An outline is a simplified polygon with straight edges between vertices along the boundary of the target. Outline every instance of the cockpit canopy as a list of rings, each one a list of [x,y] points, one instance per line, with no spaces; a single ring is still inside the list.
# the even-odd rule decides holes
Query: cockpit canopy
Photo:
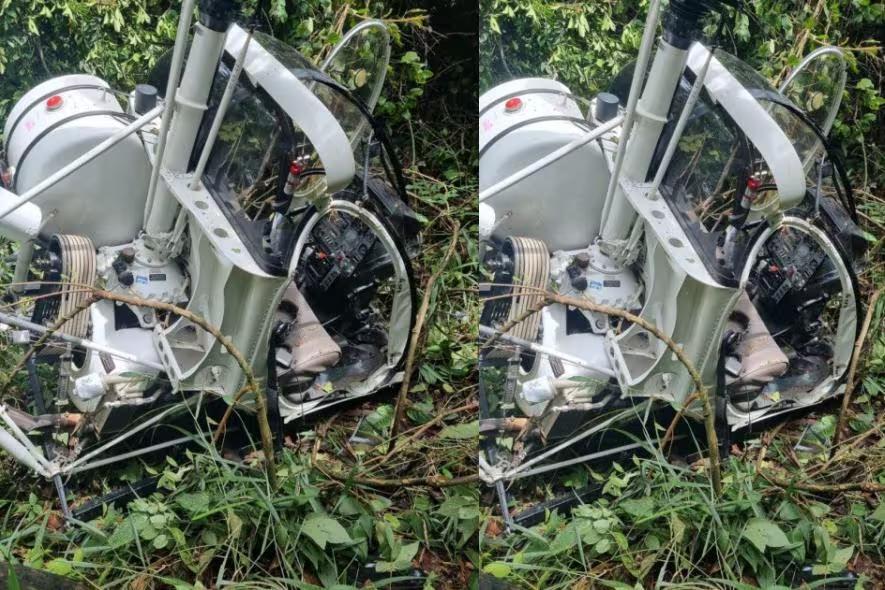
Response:
[[[751,176],[762,187],[750,213],[758,219],[763,211],[793,208],[804,200],[807,187],[818,184],[817,171],[812,169],[824,153],[821,124],[830,127],[841,97],[838,69],[828,53],[826,63],[794,79],[796,83],[783,86],[790,98],[777,90],[762,76],[748,65],[727,52],[716,50],[705,81],[705,88],[694,108],[663,181],[660,190],[703,258],[707,269],[726,283],[732,278],[722,263],[720,247],[736,199],[740,199]],[[651,179],[669,142],[696,75],[709,52],[697,43],[690,52],[689,63],[677,92],[649,174]]]
[[[352,184],[359,168],[369,166],[370,116],[381,92],[389,58],[389,38],[385,26],[377,21],[367,21],[348,33],[319,67],[293,48],[266,34],[255,32],[249,44],[242,71],[210,155],[203,179],[205,184],[259,262],[264,261],[266,270],[279,272],[287,263],[290,253],[286,247],[268,242],[270,219],[275,212],[285,216],[289,208],[283,197],[291,166],[296,163],[300,171],[298,185],[287,195],[290,202],[306,204],[348,187]],[[213,83],[207,110],[192,158],[196,162],[248,33],[235,25],[228,33],[225,50]]]

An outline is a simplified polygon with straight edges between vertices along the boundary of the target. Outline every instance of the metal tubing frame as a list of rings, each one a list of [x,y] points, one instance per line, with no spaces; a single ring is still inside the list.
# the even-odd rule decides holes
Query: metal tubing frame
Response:
[[[622,167],[627,144],[633,127],[637,106],[653,48],[660,11],[660,0],[653,0],[650,6],[645,23],[645,27],[634,72],[624,116],[624,122],[612,171],[606,193],[601,218],[603,222],[607,219],[616,187],[618,186],[621,167]]]
[[[620,419],[629,417],[636,414],[639,409],[652,403],[653,398],[649,398],[627,410],[622,411],[611,417],[566,440],[552,448],[545,451],[539,455],[502,474],[498,479],[504,479],[509,480],[514,479],[516,475],[527,470],[532,466],[557,453],[564,449],[569,447],[597,432],[612,425]]]
[[[13,281],[15,285],[20,286],[19,289],[24,291],[25,283],[27,282],[28,274],[35,250],[35,244],[33,238],[25,241],[20,242],[18,250],[16,254],[16,262],[14,270],[14,276]]]
[[[193,14],[196,0],[184,0],[182,5],[170,69],[164,100],[166,105],[171,107],[164,110],[157,143],[155,149],[155,155],[146,199],[144,215],[145,223],[152,206],[166,145],[169,128],[174,109],[175,99],[181,74],[182,65],[185,57],[184,51]]]
[[[70,475],[90,470],[146,454],[197,439],[199,435],[188,435],[144,448],[138,449],[125,453],[83,464],[69,470],[64,472]]]
[[[611,368],[597,366],[587,362],[579,357],[564,353],[552,348],[525,340],[502,332],[491,327],[480,325],[479,330],[480,335],[491,337],[495,337],[520,347],[528,349],[541,354],[553,357],[588,370],[594,371],[605,375],[609,377],[616,377],[616,373]]]
[[[594,140],[611,131],[624,121],[624,117],[618,116],[604,124],[597,127],[582,137],[580,137],[550,153],[526,167],[486,189],[479,192],[479,202],[481,203],[491,198],[540,171]]]
[[[17,440],[46,472],[52,476],[58,469],[48,460],[42,454],[30,440],[27,436],[8,414],[6,404],[0,404],[0,419],[2,419],[8,429]]]
[[[89,460],[138,433],[158,423],[171,414],[188,406],[191,400],[187,400],[164,410],[155,416],[69,464],[60,466],[57,460],[48,461],[16,423],[9,417],[6,404],[0,404],[0,417],[7,427],[0,426],[0,445],[15,458],[42,476],[50,478],[60,474],[69,475],[93,469],[194,440],[200,435],[189,435],[111,457],[90,462]]]
[[[154,187],[144,225],[146,236],[157,245],[161,251],[168,249],[169,239],[181,202],[170,188],[167,173],[174,175],[185,175],[188,170],[188,163],[194,151],[201,124],[207,111],[213,82],[227,37],[227,33],[210,28],[199,22],[194,25],[193,39],[175,96],[172,116],[162,158],[155,162],[160,168],[161,177]]]
[[[61,467],[59,471],[63,474],[69,474],[92,458],[115,446],[134,435],[158,423],[171,414],[184,409],[189,406],[189,401],[183,401],[172,406],[162,411],[155,416],[141,423],[117,437],[73,461]]]
[[[697,74],[696,78],[673,132],[664,154],[656,172],[650,194],[653,198],[657,198],[657,192],[660,186],[675,153],[679,142],[693,110],[700,96],[714,52],[710,51],[701,69]]]
[[[0,220],[25,204],[36,198],[45,191],[107,151],[126,138],[139,130],[152,121],[159,115],[164,112],[164,105],[159,105],[150,111],[124,127],[111,136],[28,190],[23,193],[18,201],[0,213]]]
[[[234,67],[227,84],[211,126],[198,162],[189,186],[190,190],[198,190],[201,185],[201,179],[227,110],[231,101],[244,65],[247,52],[254,32],[250,29],[242,48],[236,59]]]
[[[35,457],[35,455],[31,452],[14,436],[0,425],[0,446],[19,462],[30,468],[39,475],[49,478],[53,476]],[[0,406],[5,408],[5,404]]]
[[[624,445],[588,454],[578,457],[520,472],[512,476],[505,475],[508,481],[512,481],[523,478],[544,473],[573,465],[587,462],[623,452],[640,448],[646,445],[645,441]]]
[[[105,353],[118,358],[139,364],[143,366],[161,371],[165,370],[162,364],[152,362],[139,359],[136,355],[128,353],[97,343],[93,341],[56,331],[51,336],[52,339],[68,342],[92,350]],[[5,323],[11,325],[30,331],[42,334],[49,332],[49,328],[4,312],[0,312],[0,323]]]

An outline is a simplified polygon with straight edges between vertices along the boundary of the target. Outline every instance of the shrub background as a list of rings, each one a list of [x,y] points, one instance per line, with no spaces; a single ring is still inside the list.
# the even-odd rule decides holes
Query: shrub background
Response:
[[[725,11],[727,23],[723,49],[737,55],[772,80],[780,79],[808,53],[821,45],[834,45],[844,48],[849,72],[845,95],[832,133],[844,146],[859,189],[880,191],[885,179],[882,150],[884,134],[881,113],[883,68],[881,27],[885,21],[885,4],[871,0],[746,0],[739,14],[730,9]],[[589,2],[538,0],[481,0],[480,85],[483,91],[504,80],[526,76],[556,77],[578,95],[591,96],[605,88],[616,73],[637,56],[649,0],[596,0]],[[876,221],[885,222],[881,214]]]

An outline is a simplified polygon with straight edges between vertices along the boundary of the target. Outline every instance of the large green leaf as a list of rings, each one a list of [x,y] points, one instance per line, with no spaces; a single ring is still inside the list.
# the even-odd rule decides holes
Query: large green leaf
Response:
[[[351,543],[352,539],[342,525],[334,519],[324,514],[312,514],[305,519],[302,525],[301,533],[309,537],[323,550],[327,543],[338,544],[344,544]]]
[[[497,561],[486,564],[483,568],[483,572],[493,576],[493,577],[501,579],[509,576],[512,570],[511,566],[503,562]]]
[[[752,518],[748,522],[743,532],[743,537],[750,541],[755,547],[761,551],[765,551],[767,547],[777,548],[786,546],[790,544],[789,540],[777,524],[767,519],[761,518]]]
[[[450,426],[443,429],[439,434],[440,438],[457,439],[468,439],[477,438],[479,434],[479,424],[478,420],[473,422]]]
[[[401,547],[395,560],[391,561],[377,561],[376,570],[380,573],[388,573],[408,569],[411,565],[412,560],[418,551],[420,545],[417,541]]]

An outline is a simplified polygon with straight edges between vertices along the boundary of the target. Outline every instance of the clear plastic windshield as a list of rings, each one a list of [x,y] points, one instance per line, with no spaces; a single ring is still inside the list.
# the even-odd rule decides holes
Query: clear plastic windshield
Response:
[[[369,21],[349,32],[331,52],[321,68],[316,66],[302,54],[290,46],[268,35],[256,32],[253,38],[307,86],[336,118],[350,140],[358,164],[364,164],[368,136],[369,122],[356,104],[340,92],[316,80],[324,76],[331,77],[371,110],[377,101],[384,82],[389,54],[389,40],[386,28],[375,26],[375,21]],[[312,198],[325,192],[325,184],[323,175],[308,176],[296,190],[296,198]],[[305,135],[296,157],[311,167],[319,167],[318,157]]]
[[[782,102],[792,102],[773,87],[769,81],[747,64],[736,57],[718,49],[715,54],[717,58],[752,95],[765,107],[793,144],[800,159],[808,170],[821,149],[822,145],[817,135],[800,117],[785,106]],[[810,114],[802,103],[793,105],[806,112],[814,121],[814,116]],[[821,94],[819,100],[827,102]]]
[[[376,20],[369,20],[362,23],[351,29],[331,51],[323,62],[320,69],[346,87],[372,111],[376,105],[382,89],[390,56],[389,34],[384,23]]]
[[[340,93],[316,81],[318,75],[322,75],[321,70],[303,55],[290,46],[268,35],[256,31],[253,41],[258,43],[301,80],[320,100],[336,118],[343,129],[353,144],[357,142],[362,131],[364,118],[358,107]]]
[[[829,134],[839,108],[846,81],[846,67],[844,58],[840,49],[833,47],[822,47],[809,54],[790,74],[784,81],[779,91],[794,104],[800,108],[823,130],[824,134]]]
[[[279,229],[292,222],[285,214],[289,211],[329,197],[322,162],[309,138],[264,91],[252,85],[246,75],[241,75],[209,158],[205,174],[207,184],[257,260],[266,262],[267,270],[285,268],[291,251],[291,244],[282,243],[274,237],[287,233]],[[327,77],[308,59],[290,46],[265,34],[255,32],[252,42],[259,44],[304,83],[336,119],[350,140],[356,161],[364,165],[368,124],[364,113],[348,94],[348,88],[336,89],[320,81]],[[232,71],[234,61],[231,55],[225,54],[213,83],[208,109],[196,145],[202,146]],[[333,63],[358,63],[352,57],[359,47],[368,50],[369,42],[377,33],[373,26],[352,38],[352,51],[339,51]],[[349,79],[367,87],[378,79],[356,71]],[[368,58],[359,63],[371,64],[376,62]],[[293,181],[293,166],[299,170]]]
[[[748,180],[753,177],[761,187],[752,204],[751,211],[758,211],[778,201],[774,180],[764,161],[751,143],[723,109],[714,104],[705,91],[694,108],[660,188],[662,193],[671,205],[711,273],[722,278],[732,278],[727,259],[723,265],[723,240],[731,215],[747,189]],[[817,135],[798,115],[785,106],[785,99],[756,71],[730,54],[718,50],[716,56],[767,110],[793,144],[802,161],[813,159],[820,145]],[[684,77],[675,95],[669,118],[657,150],[658,155],[663,153],[687,98],[691,85],[688,77]]]

